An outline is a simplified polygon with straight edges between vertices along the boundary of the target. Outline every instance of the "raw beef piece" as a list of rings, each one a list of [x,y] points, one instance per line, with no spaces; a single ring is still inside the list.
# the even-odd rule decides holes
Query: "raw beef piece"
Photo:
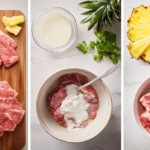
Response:
[[[143,127],[150,133],[150,110],[148,111],[149,110],[145,110],[139,118],[140,121]]]
[[[1,66],[3,61],[5,67],[9,67],[10,66],[18,61],[18,56],[15,50],[16,46],[17,46],[14,40],[8,36],[4,34],[4,33],[0,31],[0,64]]]
[[[0,137],[3,136],[3,128],[4,127],[0,126]]]
[[[150,110],[150,93],[148,93],[146,94],[139,99],[141,100],[139,100],[142,104],[147,110]]]
[[[64,99],[65,99],[67,95],[66,86],[71,84],[75,84],[79,86],[86,84],[88,82],[88,78],[85,76],[81,75],[77,73],[72,73],[74,74],[66,74],[61,77],[60,76],[59,82],[56,88],[50,92],[47,98],[47,101],[48,107],[52,117],[57,121],[59,125],[64,127],[67,128],[67,124],[64,118],[64,114],[67,112],[62,112],[60,109],[61,104]],[[87,111],[90,119],[91,119],[95,118],[97,110],[98,104],[98,97],[96,91],[91,87],[93,86],[89,86],[84,88],[80,91],[84,96],[84,99],[90,103],[90,105]],[[86,119],[85,121],[83,121],[79,128],[83,128],[83,127],[87,126],[88,122]],[[75,125],[77,121],[72,118],[69,119],[72,120]]]
[[[10,86],[7,81],[3,81],[1,82],[0,83],[0,136],[4,135],[3,134],[3,131],[14,131],[17,125],[18,124],[20,123],[23,117],[25,112],[21,107],[20,103],[16,100],[17,92],[10,87]]]

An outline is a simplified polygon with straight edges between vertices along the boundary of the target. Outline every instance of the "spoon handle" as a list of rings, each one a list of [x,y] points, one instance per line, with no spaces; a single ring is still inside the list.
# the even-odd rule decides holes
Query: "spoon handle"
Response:
[[[117,68],[117,66],[114,66],[109,69],[104,73],[100,76],[94,79],[86,84],[79,87],[79,90],[85,87],[90,85],[94,82],[109,75],[114,72]]]

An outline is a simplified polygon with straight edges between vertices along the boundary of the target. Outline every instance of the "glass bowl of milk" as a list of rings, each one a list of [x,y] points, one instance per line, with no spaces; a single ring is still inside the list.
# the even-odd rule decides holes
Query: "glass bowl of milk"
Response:
[[[49,8],[44,10],[37,15],[34,20],[32,26],[32,32],[33,38],[39,47],[47,51],[52,52],[61,52],[66,50],[73,44],[76,39],[78,28],[76,20],[72,14],[64,8],[55,7],[53,8]]]

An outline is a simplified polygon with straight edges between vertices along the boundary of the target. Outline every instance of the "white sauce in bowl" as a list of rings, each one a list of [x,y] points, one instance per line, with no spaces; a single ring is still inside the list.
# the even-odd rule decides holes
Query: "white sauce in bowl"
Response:
[[[51,47],[58,47],[62,46],[67,43],[71,36],[72,30],[71,31],[71,26],[68,20],[64,17],[60,15],[51,15],[47,17],[42,20],[40,24],[39,31],[40,37],[43,42],[47,45]]]
[[[82,93],[79,92],[78,96],[77,93],[76,85],[75,85],[71,84],[73,85],[68,85],[66,88],[67,92],[67,96],[63,102],[62,103],[60,109],[62,110],[60,111],[67,112],[64,116],[65,116],[65,119],[67,123],[68,129],[70,131],[78,130],[80,128],[78,128],[82,122],[83,121],[87,120],[89,117],[88,118],[88,114],[87,110],[90,104],[86,101],[85,100]],[[76,125],[72,122],[73,121],[68,119],[68,118],[72,118],[76,120]]]

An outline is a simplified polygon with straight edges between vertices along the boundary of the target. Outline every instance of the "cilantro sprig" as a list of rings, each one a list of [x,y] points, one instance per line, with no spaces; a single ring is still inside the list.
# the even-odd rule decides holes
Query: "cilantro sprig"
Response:
[[[95,56],[93,57],[95,61],[100,61],[104,58],[102,57],[105,56],[109,58],[114,64],[117,64],[118,62],[121,58],[121,48],[118,47],[116,41],[116,34],[112,33],[113,32],[104,31],[100,31],[96,32],[96,31],[94,32],[97,37],[96,41],[91,41],[89,45],[84,41],[83,40],[82,44],[79,44],[76,48],[84,54],[85,54],[90,50],[95,48],[96,46],[97,51],[97,55],[93,55]]]

